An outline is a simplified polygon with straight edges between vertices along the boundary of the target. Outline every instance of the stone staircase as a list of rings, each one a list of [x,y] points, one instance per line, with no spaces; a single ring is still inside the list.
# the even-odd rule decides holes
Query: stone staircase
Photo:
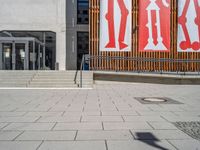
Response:
[[[39,88],[78,88],[79,86],[79,81],[80,77],[78,72],[77,76],[77,84],[74,83],[74,79],[75,73],[77,71],[0,71],[0,87],[16,87]],[[83,72],[83,88],[89,88],[93,87],[93,72],[88,71],[84,71],[86,72]]]
[[[32,78],[36,72],[30,71],[0,71],[0,87],[27,87],[27,86],[29,82]]]

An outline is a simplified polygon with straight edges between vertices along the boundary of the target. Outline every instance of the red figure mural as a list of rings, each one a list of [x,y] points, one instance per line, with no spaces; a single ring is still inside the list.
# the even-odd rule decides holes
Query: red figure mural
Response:
[[[108,0],[108,11],[105,17],[108,23],[109,40],[109,41],[106,46],[106,48],[116,48],[115,37],[115,28],[114,11],[114,1],[116,0]],[[121,13],[121,20],[119,34],[118,40],[119,44],[120,51],[129,46],[125,43],[124,44],[125,35],[127,23],[127,19],[129,12],[125,5],[124,0],[117,0],[117,2],[119,6]]]
[[[183,50],[192,49],[196,51],[200,49],[200,41],[197,41],[196,41],[192,43],[190,37],[189,32],[187,28],[187,13],[189,8],[190,2],[192,0],[186,0],[183,11],[181,15],[178,20],[178,21],[182,28],[184,36],[185,36],[185,41],[182,41],[180,44],[180,48]],[[200,7],[198,3],[198,0],[194,0],[196,15],[197,15],[195,20],[194,21],[195,23],[198,27],[198,32],[199,40],[200,40]]]
[[[142,52],[170,52],[170,6],[171,0],[139,0],[139,51]]]

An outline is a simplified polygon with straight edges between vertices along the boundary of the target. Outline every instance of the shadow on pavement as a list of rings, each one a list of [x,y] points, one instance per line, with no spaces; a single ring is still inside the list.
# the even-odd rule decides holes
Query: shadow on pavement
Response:
[[[137,132],[136,135],[137,140],[138,140],[146,144],[161,150],[169,150],[157,144],[157,142],[161,141],[155,137],[152,133],[148,132]]]

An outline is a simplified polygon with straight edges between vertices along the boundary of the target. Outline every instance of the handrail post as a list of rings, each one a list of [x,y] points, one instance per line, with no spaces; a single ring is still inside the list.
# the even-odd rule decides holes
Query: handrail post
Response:
[[[80,74],[80,88],[82,88],[82,69],[81,67]]]
[[[82,58],[80,70],[80,88],[82,88],[82,75],[83,67],[85,60],[85,55],[83,55]]]

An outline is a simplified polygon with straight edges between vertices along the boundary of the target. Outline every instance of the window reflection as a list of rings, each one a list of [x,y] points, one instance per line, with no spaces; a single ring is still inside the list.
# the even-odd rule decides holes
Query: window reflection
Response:
[[[80,24],[89,24],[89,0],[77,0],[77,23]]]

